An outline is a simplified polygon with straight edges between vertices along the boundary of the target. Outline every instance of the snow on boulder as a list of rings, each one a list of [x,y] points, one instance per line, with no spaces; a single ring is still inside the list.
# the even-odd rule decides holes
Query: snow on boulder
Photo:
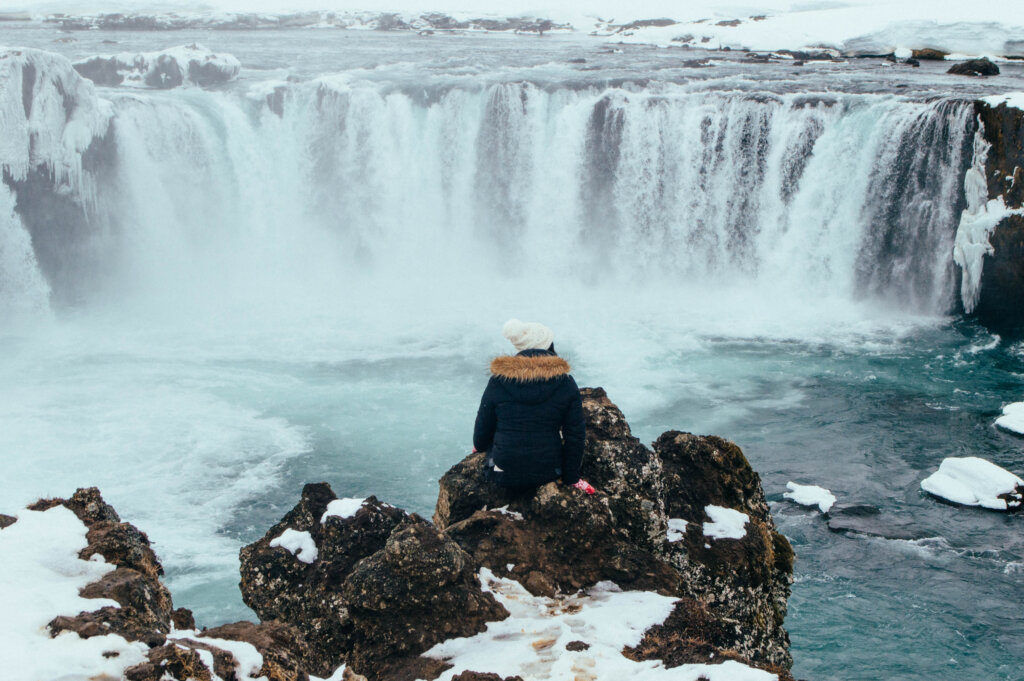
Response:
[[[188,83],[202,87],[216,86],[233,80],[241,70],[240,62],[232,55],[215,53],[201,45],[194,43],[157,52],[143,53],[125,53],[109,56],[98,56],[75,62],[74,67],[81,75],[102,86],[114,86],[123,85],[161,89],[171,89]]]
[[[746,514],[736,510],[713,505],[709,505],[704,508],[706,513],[712,521],[703,523],[703,532],[706,537],[721,539],[727,538],[732,539],[742,539],[746,534],[745,526],[749,518]]]
[[[790,491],[783,494],[784,498],[788,499],[800,505],[807,506],[817,506],[822,513],[827,513],[836,501],[836,497],[828,490],[819,486],[811,485],[802,485],[789,481],[786,486]]]
[[[331,501],[327,506],[326,510],[321,517],[321,524],[325,523],[329,517],[337,517],[343,519],[352,518],[366,502],[366,498],[342,498]]]
[[[46,625],[59,616],[74,616],[83,611],[105,606],[117,609],[120,604],[109,599],[85,598],[79,593],[86,587],[116,569],[97,554],[90,560],[81,559],[78,553],[87,547],[87,528],[73,512],[61,505],[45,511],[24,510],[18,513],[17,521],[0,532],[0,637],[4,645],[4,679],[11,681],[64,678],[70,669],[79,672],[78,678],[119,678],[124,667],[144,661],[148,646],[144,643],[128,641],[119,635],[112,633],[84,638],[69,632],[52,638]]]
[[[1010,472],[986,460],[977,457],[945,458],[938,471],[921,482],[921,488],[928,493],[955,503],[968,506],[978,506],[995,510],[1020,510],[1024,496],[1024,480]]]
[[[995,422],[996,426],[1005,430],[1024,435],[1024,402],[1018,402],[1005,405],[1002,410],[1002,415]]]
[[[671,518],[667,520],[667,540],[670,542],[676,542],[682,540],[685,535],[688,523],[685,519]]]
[[[315,543],[309,532],[295,530],[288,528],[280,535],[276,539],[271,540],[269,546],[273,548],[278,547],[284,548],[294,555],[297,559],[305,563],[310,564],[316,561],[318,557],[318,551]]]

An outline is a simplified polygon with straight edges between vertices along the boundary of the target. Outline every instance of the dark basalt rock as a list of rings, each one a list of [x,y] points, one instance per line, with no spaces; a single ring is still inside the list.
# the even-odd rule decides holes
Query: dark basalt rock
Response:
[[[979,301],[972,314],[989,329],[1005,337],[1019,337],[1024,334],[1024,307],[1020,303],[1024,290],[1024,216],[1012,215],[1002,221],[991,234],[989,240],[995,251],[984,258]],[[1015,209],[1024,207],[1024,110],[1001,104],[995,107],[980,101],[975,103],[975,111],[984,128],[984,138],[991,144],[986,165],[989,198],[1002,197],[1008,208]]]
[[[912,521],[889,514],[883,514],[881,510],[874,506],[868,505],[849,505],[847,506],[835,506],[829,511],[826,523],[830,530],[837,532],[849,532],[892,539],[901,539],[908,540],[924,538],[929,535],[914,525]]]
[[[124,80],[124,76],[119,69],[115,59],[100,57],[94,57],[87,60],[73,65],[76,71],[84,77],[92,81],[98,85],[111,87],[120,85]]]
[[[946,72],[949,74],[975,76],[994,76],[1000,73],[998,66],[986,58],[968,60],[955,64]]]
[[[384,548],[356,565],[344,584],[344,594],[353,626],[347,663],[370,678],[388,678],[396,660],[416,656],[442,641],[450,638],[471,636],[483,630],[482,622],[504,619],[509,614],[490,595],[482,592],[476,573],[478,566],[454,541],[414,514],[405,520],[388,538]]]
[[[683,540],[668,544],[670,561],[683,574],[684,594],[706,604],[717,617],[740,623],[734,631],[738,634],[728,647],[749,659],[775,667],[789,668],[792,663],[788,635],[783,627],[792,578],[794,554],[788,540],[776,530],[760,481],[738,446],[720,438],[670,431],[662,435],[654,444],[654,449],[663,462],[667,511],[670,518],[679,518],[688,522]],[[744,536],[739,539],[709,539],[703,535],[703,523],[711,521],[705,509],[709,504],[744,512],[748,517]]]
[[[0,514],[0,530],[1,530],[12,525],[17,521],[16,517],[3,514]]]
[[[488,594],[482,592],[476,574],[478,565],[453,541],[425,521],[370,497],[350,519],[330,516],[320,523],[329,503],[337,497],[326,483],[306,485],[299,503],[259,541],[241,549],[242,598],[263,619],[277,619],[297,627],[311,646],[305,661],[310,672],[326,677],[343,662],[372,680],[397,677],[397,669],[408,670],[422,652],[446,638],[472,635],[483,630],[486,622],[505,618],[508,613]],[[270,542],[287,528],[309,532],[319,550],[318,559],[310,564],[303,563],[285,549],[269,547]]]

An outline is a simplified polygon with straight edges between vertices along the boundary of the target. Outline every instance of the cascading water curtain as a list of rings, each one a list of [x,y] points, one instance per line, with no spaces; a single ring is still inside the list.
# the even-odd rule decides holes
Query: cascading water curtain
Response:
[[[576,89],[511,83],[410,92],[388,84],[354,84],[327,78],[289,86],[275,112],[263,100],[200,90],[121,96],[113,102],[112,134],[105,138],[110,178],[95,184],[94,210],[83,211],[83,222],[99,224],[119,242],[93,270],[128,273],[137,288],[164,291],[246,285],[261,277],[343,285],[347,272],[415,282],[478,266],[488,272],[582,281],[595,275],[634,285],[739,282],[790,294],[885,300],[913,313],[947,313],[954,300],[953,244],[974,123],[967,101],[922,102],[877,95],[780,95],[703,91],[672,84]],[[20,212],[34,238],[50,227],[30,210]],[[104,258],[93,252],[38,258],[56,267],[80,257]],[[50,287],[80,285],[43,268]],[[7,236],[1,253],[14,252],[16,238]],[[8,284],[1,296],[29,296]],[[80,239],[46,247],[79,249]]]

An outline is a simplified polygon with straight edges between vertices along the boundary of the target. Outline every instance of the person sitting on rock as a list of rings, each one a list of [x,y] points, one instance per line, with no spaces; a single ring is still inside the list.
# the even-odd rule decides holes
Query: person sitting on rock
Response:
[[[516,490],[524,490],[557,480],[590,494],[595,492],[594,488],[580,477],[585,437],[585,422],[579,388],[570,374],[570,364],[555,354],[552,329],[538,323],[525,323],[512,318],[504,325],[503,334],[514,346],[519,354],[497,357],[491,363],[491,376],[480,403],[474,429],[474,450],[487,453],[485,464],[487,477],[500,486]]]

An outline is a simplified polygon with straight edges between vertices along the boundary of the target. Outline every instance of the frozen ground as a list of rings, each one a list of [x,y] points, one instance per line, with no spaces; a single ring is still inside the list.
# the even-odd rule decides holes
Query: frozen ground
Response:
[[[229,23],[239,15],[289,16],[291,24],[313,27],[378,28],[383,13],[394,13],[412,29],[430,26],[423,18],[432,13],[442,13],[457,21],[487,18],[527,17],[552,20],[555,29],[597,35],[612,42],[759,50],[830,48],[852,54],[880,54],[928,47],[962,55],[1024,55],[1024,17],[1016,0],[995,0],[981,4],[908,0],[897,3],[874,0],[799,2],[792,0],[764,0],[749,3],[708,1],[685,3],[655,0],[625,6],[608,0],[592,2],[540,3],[527,0],[467,2],[455,0],[367,0],[357,3],[334,0],[302,0],[294,4],[278,0],[191,2],[187,0],[123,3],[104,0],[71,3],[66,0],[14,0],[0,14],[10,17],[41,19],[59,14],[80,18],[114,12],[153,16],[174,16]]]

